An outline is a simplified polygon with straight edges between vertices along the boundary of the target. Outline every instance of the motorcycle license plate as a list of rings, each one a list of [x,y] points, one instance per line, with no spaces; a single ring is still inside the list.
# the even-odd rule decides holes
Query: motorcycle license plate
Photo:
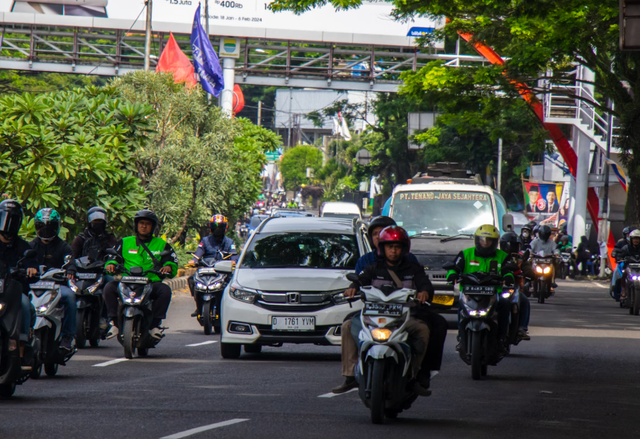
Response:
[[[315,317],[295,317],[273,316],[272,319],[272,330],[285,331],[311,331],[315,330]]]
[[[464,286],[463,291],[464,294],[475,295],[492,295],[496,294],[496,287],[488,286],[466,285],[468,286]]]
[[[146,284],[150,281],[146,277],[130,276],[123,276],[121,280],[121,282],[127,283]]]
[[[92,280],[97,278],[97,273],[77,273],[76,275],[79,280]]]
[[[376,303],[378,302],[365,302],[363,311],[364,315],[379,315],[394,316],[398,316],[402,315],[403,308],[402,304]]]
[[[38,282],[31,284],[30,283],[30,288],[33,289],[46,289],[44,290],[54,289],[55,285],[56,285],[55,282],[51,281],[38,281]]]
[[[201,274],[217,274],[217,273],[213,267],[210,267],[206,268],[202,268],[198,270],[198,273]]]
[[[437,304],[448,306],[449,306],[453,305],[454,301],[454,297],[449,295],[435,295],[433,299],[432,303]]]

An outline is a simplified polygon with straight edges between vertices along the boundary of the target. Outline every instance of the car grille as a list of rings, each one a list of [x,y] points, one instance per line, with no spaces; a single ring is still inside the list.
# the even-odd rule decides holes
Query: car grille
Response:
[[[292,331],[272,330],[271,325],[256,325],[261,335],[266,336],[275,336],[298,337],[302,338],[318,336],[322,337],[326,335],[328,331],[333,327],[329,325],[325,326],[316,326],[313,331]]]
[[[331,298],[331,294],[326,292],[262,292],[261,290],[255,304],[267,310],[286,312],[312,312],[324,309],[333,306],[334,302]]]
[[[423,266],[427,271],[443,271],[443,265],[448,262],[452,262],[454,259],[454,257],[447,255],[434,255],[420,254],[416,254],[417,259]]]

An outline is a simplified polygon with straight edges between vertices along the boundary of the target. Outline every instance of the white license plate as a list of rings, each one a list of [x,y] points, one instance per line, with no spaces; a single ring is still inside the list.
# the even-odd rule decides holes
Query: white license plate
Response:
[[[315,317],[294,317],[272,316],[272,330],[293,331],[311,331],[315,330]]]

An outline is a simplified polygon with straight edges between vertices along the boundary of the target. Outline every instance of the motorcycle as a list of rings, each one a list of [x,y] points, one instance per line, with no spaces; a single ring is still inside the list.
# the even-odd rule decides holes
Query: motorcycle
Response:
[[[554,261],[554,256],[539,256],[533,255],[533,269],[536,277],[533,280],[533,293],[534,297],[537,297],[539,303],[543,304],[547,298],[551,297],[552,276]]]
[[[149,296],[152,288],[152,282],[146,276],[153,273],[162,279],[166,276],[158,270],[149,270],[145,271],[140,267],[131,267],[128,271],[125,266],[118,263],[115,271],[126,274],[121,278],[118,288],[119,296],[119,302],[117,323],[119,330],[118,340],[124,348],[124,356],[128,359],[132,358],[136,350],[139,357],[147,357],[149,348],[154,348],[161,340],[149,335],[152,319],[152,302]],[[114,249],[107,249],[105,253],[119,259],[121,258]],[[159,254],[160,258],[170,254],[169,250]],[[161,328],[163,332],[168,328]]]
[[[503,281],[501,276],[482,272],[461,275],[460,282],[461,317],[459,325],[463,328],[459,354],[462,360],[472,368],[472,379],[478,380],[487,375],[488,365],[496,365],[504,356],[499,347],[498,322],[498,294]]]
[[[560,256],[562,264],[560,271],[560,275],[561,279],[566,279],[567,277],[572,278],[576,277],[573,271],[572,256],[570,252],[561,252]]]
[[[630,315],[640,315],[640,257],[634,256],[626,256],[624,260],[625,264],[625,271],[624,275],[626,276],[625,282],[626,286],[627,300]]]
[[[57,374],[59,365],[64,365],[78,351],[75,347],[70,350],[60,349],[62,322],[64,313],[61,302],[60,286],[67,286],[67,280],[65,267],[71,260],[71,256],[66,256],[65,263],[61,268],[53,268],[47,269],[43,266],[40,267],[40,280],[30,285],[30,293],[32,304],[36,311],[36,322],[34,326],[34,333],[40,348],[36,354],[35,366],[31,373],[31,378],[40,378],[43,366],[46,375],[51,377]]]
[[[370,286],[361,286],[360,291],[365,297],[364,307],[360,317],[362,326],[359,336],[359,361],[354,372],[359,385],[359,395],[366,407],[370,409],[372,424],[384,424],[385,418],[396,418],[399,413],[409,408],[419,395],[413,389],[414,378],[411,366],[411,348],[408,342],[408,336],[405,326],[410,317],[410,309],[413,304],[415,290],[403,288],[399,290],[392,286],[385,286],[380,289]],[[357,282],[358,276],[352,273],[346,277],[350,281]]]
[[[199,267],[194,277],[194,294],[198,305],[199,313],[197,317],[198,322],[203,326],[205,335],[210,335],[214,331],[220,334],[220,305],[223,292],[227,284],[227,275],[223,274],[217,273],[213,267],[218,261],[231,258],[231,254],[218,253],[222,257],[199,258],[195,267]],[[192,255],[195,252],[187,252]]]
[[[12,278],[26,278],[26,273],[22,266],[23,259],[35,257],[35,250],[28,250],[18,262],[17,267],[5,271],[0,277],[0,397],[7,398],[13,395],[17,386],[22,384],[30,378],[30,372],[22,369],[20,354],[20,341],[24,342],[23,354],[27,364],[33,368],[35,361],[33,339],[25,340],[23,335],[21,341],[20,327],[22,314],[21,303],[22,289],[20,284],[10,283]],[[11,289],[10,284],[16,285]]]
[[[104,286],[104,278],[102,274],[104,269],[104,261],[89,262],[89,258],[85,256],[76,260],[77,273],[76,274],[76,279],[68,280],[68,286],[76,294],[77,311],[76,346],[81,349],[85,347],[88,339],[91,346],[95,347],[99,346],[100,340],[105,340],[107,333],[107,322],[103,315],[104,305],[102,294]]]

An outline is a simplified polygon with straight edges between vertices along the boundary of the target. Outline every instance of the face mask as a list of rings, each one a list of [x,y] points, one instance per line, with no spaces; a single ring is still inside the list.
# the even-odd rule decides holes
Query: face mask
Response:
[[[522,234],[522,236],[526,238],[529,237],[529,232],[525,231],[523,231]]]
[[[219,227],[214,230],[213,235],[217,240],[221,240],[224,236],[224,231],[223,227]]]
[[[105,231],[105,223],[91,223],[90,225],[90,229],[95,233],[99,235],[104,233]]]

